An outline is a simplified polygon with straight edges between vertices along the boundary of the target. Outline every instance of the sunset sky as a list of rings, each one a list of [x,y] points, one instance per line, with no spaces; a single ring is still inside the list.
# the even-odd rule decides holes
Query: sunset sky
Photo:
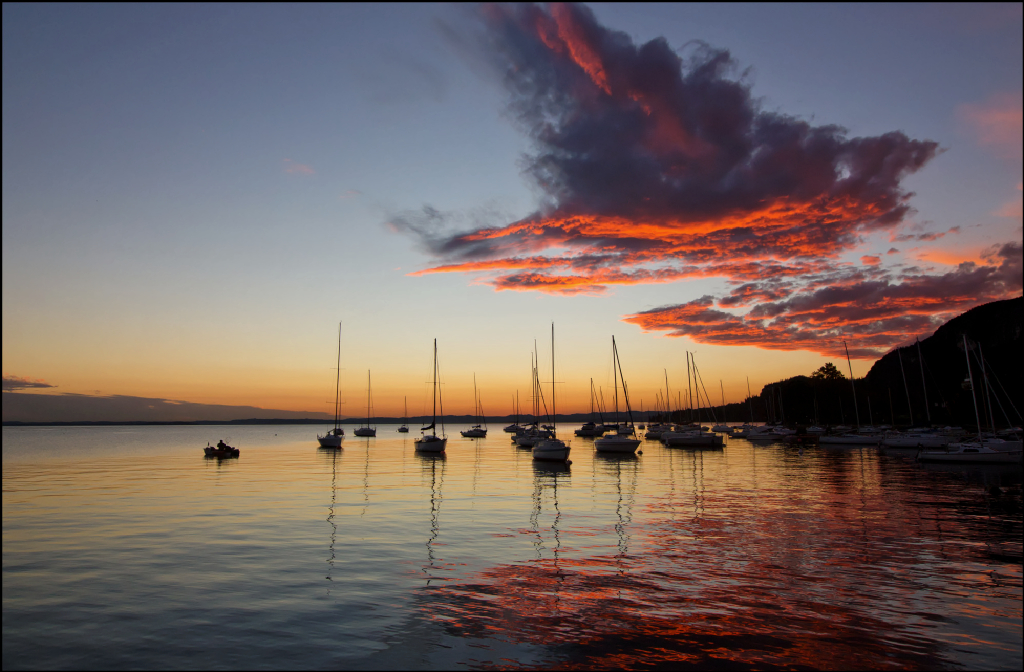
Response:
[[[367,370],[372,370],[376,414],[422,413],[428,400],[433,338],[437,340],[448,413],[470,413],[474,372],[487,413],[508,414],[516,389],[526,406],[532,349],[537,339],[543,380],[550,381],[550,324],[555,322],[559,412],[587,410],[590,377],[611,396],[611,336],[615,334],[634,405],[650,407],[667,371],[674,390],[685,384],[687,349],[694,354],[712,398],[736,401],[770,381],[811,371],[832,360],[845,372],[844,339],[859,377],[881,355],[975,305],[1022,294],[1022,12],[1017,5],[608,5],[588,6],[308,5],[3,5],[3,390],[145,397],[301,411],[329,411],[333,405],[338,325],[342,321],[343,414],[365,413]]]

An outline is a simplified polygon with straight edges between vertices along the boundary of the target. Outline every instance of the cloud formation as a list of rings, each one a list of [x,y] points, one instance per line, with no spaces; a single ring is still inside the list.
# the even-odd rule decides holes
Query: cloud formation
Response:
[[[453,216],[429,208],[393,218],[390,225],[415,236],[440,263],[417,273],[478,272],[498,290],[531,290],[567,294],[605,292],[609,286],[719,277],[738,287],[719,304],[728,307],[765,305],[824,290],[827,282],[846,284],[877,277],[880,257],[865,255],[862,269],[839,265],[838,256],[855,250],[872,233],[887,232],[896,240],[931,240],[946,234],[899,235],[900,227],[911,208],[901,180],[921,168],[939,152],[937,142],[911,139],[899,131],[853,139],[839,126],[815,124],[760,107],[728,51],[693,42],[681,55],[662,38],[637,45],[627,34],[601,26],[584,6],[556,4],[546,8],[530,5],[486,6],[480,10],[479,32],[470,39],[508,89],[510,115],[533,142],[534,153],[524,158],[524,171],[542,193],[540,209],[517,222],[485,225],[452,233]],[[747,321],[723,311],[694,313],[695,307],[707,308],[706,298],[675,307],[679,313],[728,324]],[[782,334],[763,330],[746,337],[756,344],[772,348]],[[647,328],[660,328],[657,321],[638,323]]]
[[[832,356],[844,355],[843,341],[848,341],[851,357],[874,359],[911,334],[929,333],[962,311],[979,304],[1019,294],[1022,283],[1022,244],[1015,242],[997,246],[985,252],[989,264],[961,263],[954,271],[934,276],[909,270],[894,278],[889,271],[873,269],[846,269],[802,279],[800,288],[787,294],[773,280],[742,286],[732,293],[743,302],[757,296],[759,301],[742,317],[719,309],[733,304],[728,299],[717,301],[709,295],[680,305],[661,307],[627,316],[624,320],[648,331],[663,331],[674,336],[687,336],[701,342],[723,345],[751,345],[781,350],[809,350]]]
[[[991,149],[1000,156],[1019,159],[1024,153],[1024,101],[1020,92],[995,94],[982,103],[977,103],[961,105],[958,109],[959,116],[971,128],[980,144]]]
[[[283,160],[284,172],[291,174],[311,175],[315,174],[315,170],[309,166],[295,162],[287,158]]]
[[[28,389],[35,389],[52,388],[56,386],[47,383],[41,379],[33,379],[10,375],[4,375],[2,378],[2,389],[4,392]]]

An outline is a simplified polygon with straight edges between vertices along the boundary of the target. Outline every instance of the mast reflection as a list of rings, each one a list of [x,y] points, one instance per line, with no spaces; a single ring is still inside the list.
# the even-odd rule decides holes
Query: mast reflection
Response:
[[[439,534],[439,517],[441,504],[443,500],[443,487],[446,463],[446,457],[444,453],[436,454],[416,453],[425,474],[429,471],[431,482],[430,505],[430,534],[425,544],[427,552],[427,564],[422,569],[427,578],[426,586],[429,587],[432,580],[439,578],[434,576],[435,566],[434,544]]]
[[[333,583],[333,572],[336,555],[337,525],[335,521],[336,514],[337,472],[339,457],[342,451],[332,448],[322,448],[317,450],[327,458],[331,466],[331,497],[326,520],[331,526],[328,561],[328,570],[326,580]],[[326,593],[330,595],[330,582]]]

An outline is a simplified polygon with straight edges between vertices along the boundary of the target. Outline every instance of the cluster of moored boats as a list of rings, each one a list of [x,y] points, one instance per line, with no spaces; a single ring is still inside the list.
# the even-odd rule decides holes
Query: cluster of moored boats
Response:
[[[1013,463],[1021,462],[1021,428],[969,437],[961,428],[914,428],[901,432],[887,425],[850,428],[845,426],[826,428],[817,425],[795,429],[779,424],[755,425],[747,422],[739,426],[716,422],[709,428],[698,421],[681,424],[657,422],[647,425],[635,423],[614,337],[612,341],[615,418],[620,418],[620,390],[628,421],[606,424],[598,402],[600,421],[590,421],[574,431],[577,437],[593,439],[594,451],[607,454],[639,454],[642,440],[658,440],[667,447],[697,449],[724,449],[728,437],[741,438],[753,442],[811,444],[858,447],[863,446],[916,449],[919,461],[941,462]],[[531,450],[534,459],[569,462],[570,444],[559,438],[555,420],[554,382],[551,389],[551,407],[549,413],[539,379],[536,351],[532,365],[533,418],[548,417],[548,425],[538,421],[522,426],[518,420],[518,403],[514,402],[517,414],[516,422],[504,428],[518,447]],[[414,440],[415,450],[425,453],[443,453],[447,445],[437,359],[437,341],[434,345],[432,422],[421,428],[422,435]],[[341,331],[339,324],[338,372],[334,428],[317,437],[322,448],[340,448],[344,436],[339,414]],[[483,438],[488,434],[474,377],[474,404],[479,422],[461,433],[465,438]],[[353,433],[357,436],[376,436],[376,428],[369,425],[372,408],[368,371],[367,422]],[[703,382],[691,355],[687,352],[687,376],[703,389]],[[672,417],[666,373],[665,403],[661,417]],[[552,324],[552,377],[554,381],[554,329]],[[591,379],[591,412],[597,398]],[[207,446],[207,455],[233,456],[210,451],[221,450]],[[409,432],[408,423],[404,421],[398,432]],[[641,438],[637,430],[646,430]]]

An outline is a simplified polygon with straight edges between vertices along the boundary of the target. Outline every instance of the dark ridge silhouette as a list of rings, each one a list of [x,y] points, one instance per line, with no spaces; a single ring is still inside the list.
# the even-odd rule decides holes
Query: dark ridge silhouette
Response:
[[[984,394],[984,381],[976,349],[972,351],[971,363],[982,426],[988,429],[994,416],[997,429],[1022,425],[1017,411],[1024,411],[1024,378],[1022,374],[1022,330],[1024,326],[1024,296],[977,306],[940,326],[933,335],[920,341],[926,387],[922,385],[922,367],[917,344],[912,342],[888,353],[875,362],[865,377],[854,380],[857,395],[856,408],[849,379],[817,380],[804,374],[767,384],[751,401],[711,407],[718,419],[737,422],[750,420],[752,406],[754,421],[782,420],[791,425],[814,423],[816,399],[818,423],[825,425],[855,424],[859,414],[860,424],[929,425],[947,425],[976,428],[975,412],[970,390],[964,386],[967,368],[962,342],[963,334],[973,343],[979,344],[994,393]],[[846,361],[833,362],[841,374],[847,375]],[[711,419],[710,411],[703,409],[701,419],[706,422]],[[672,418],[679,419],[686,415],[676,412]],[[989,398],[993,409],[989,414]]]

